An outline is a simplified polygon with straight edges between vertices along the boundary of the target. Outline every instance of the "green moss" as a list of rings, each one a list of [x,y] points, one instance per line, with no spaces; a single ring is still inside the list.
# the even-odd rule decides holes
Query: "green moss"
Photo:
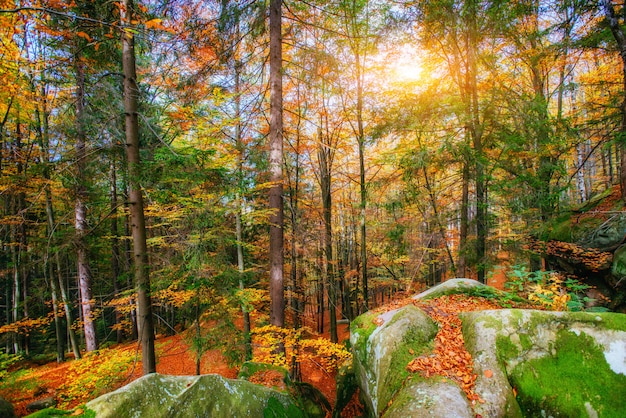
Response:
[[[407,369],[407,365],[415,358],[421,355],[431,353],[434,348],[434,335],[429,337],[424,335],[424,330],[417,328],[410,328],[404,335],[402,342],[394,352],[389,367],[390,373],[386,374],[385,380],[382,384],[380,395],[380,400],[385,403],[392,399],[398,390],[403,386],[406,379],[411,375],[413,380],[422,379],[419,374],[410,373]]]
[[[519,334],[521,346],[523,351],[527,351],[531,349],[533,347],[533,343],[532,340],[529,335],[525,333],[520,333],[522,334]]]
[[[498,335],[496,339],[496,344],[497,356],[498,360],[501,364],[505,364],[509,359],[516,358],[520,355],[520,351],[518,346],[512,342],[509,338],[501,335]]]
[[[359,357],[361,364],[366,364],[367,356],[367,342],[370,336],[377,327],[373,320],[379,315],[372,312],[368,312],[361,315],[351,322],[350,329],[351,335],[355,335],[357,337],[353,348],[354,353]]]
[[[26,416],[26,418],[51,418],[72,416],[80,418],[95,418],[96,416],[95,412],[83,406],[84,407],[79,407],[72,411],[67,411],[54,408],[47,408]],[[74,414],[78,411],[82,411],[82,413],[78,415]]]
[[[626,376],[614,373],[607,364],[601,347],[595,344],[594,339],[584,334],[579,335],[563,329],[559,334],[555,345],[556,355],[527,361],[517,366],[510,375],[511,384],[518,389],[518,401],[526,417],[538,417],[557,413],[563,416],[580,416],[586,409],[585,404],[589,403],[601,417],[626,417],[626,404],[623,399],[623,395],[626,391]],[[502,348],[504,352],[513,350],[504,341],[498,340],[498,349]]]

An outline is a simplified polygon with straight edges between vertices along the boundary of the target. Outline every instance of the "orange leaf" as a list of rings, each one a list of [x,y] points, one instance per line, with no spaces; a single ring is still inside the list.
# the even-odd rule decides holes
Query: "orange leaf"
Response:
[[[485,370],[484,372],[484,376],[487,378],[489,378],[493,377],[493,372],[490,370]]]
[[[145,21],[145,26],[147,29],[151,29],[160,28],[163,26],[161,25],[162,19],[155,18],[156,19],[152,19],[146,22]]]
[[[87,33],[80,31],[76,33],[76,35],[82,38],[87,40],[87,41],[91,42],[92,39]]]

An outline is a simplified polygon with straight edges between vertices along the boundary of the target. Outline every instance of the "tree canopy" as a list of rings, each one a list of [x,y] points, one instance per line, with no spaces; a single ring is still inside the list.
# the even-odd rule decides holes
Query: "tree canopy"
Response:
[[[541,238],[547,224],[565,212],[616,186],[626,201],[626,41],[623,3],[605,0],[598,4],[577,0],[437,0],[428,2],[363,0],[261,1],[136,0],[119,2],[39,0],[1,0],[0,5],[0,307],[0,338],[7,353],[41,352],[54,340],[60,362],[69,346],[77,356],[106,342],[141,338],[145,357],[154,347],[153,336],[198,326],[194,342],[200,356],[207,345],[228,344],[234,362],[250,358],[252,329],[268,325],[298,329],[305,324],[323,333],[328,313],[331,339],[337,343],[337,320],[352,319],[396,291],[413,291],[451,277],[471,277],[485,282],[503,254],[521,264],[531,259],[523,247],[531,238]],[[241,339],[215,338],[226,329],[242,329]],[[209,318],[215,325],[212,336],[204,335],[198,325]],[[154,372],[154,362],[143,371]]]

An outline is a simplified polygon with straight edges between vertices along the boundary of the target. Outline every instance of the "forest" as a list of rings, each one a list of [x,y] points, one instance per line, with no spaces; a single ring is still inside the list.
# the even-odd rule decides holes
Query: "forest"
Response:
[[[156,371],[155,337],[188,331],[197,362],[208,349],[220,348],[234,365],[253,357],[253,337],[292,336],[303,326],[329,337],[328,347],[342,351],[338,325],[400,294],[411,294],[449,278],[466,277],[487,283],[504,261],[518,270],[534,271],[546,266],[529,245],[546,237],[550,225],[563,214],[611,191],[626,200],[626,8],[622,1],[550,0],[231,0],[0,0],[0,338],[3,360],[50,354],[59,362],[123,342],[140,341],[144,374]]]

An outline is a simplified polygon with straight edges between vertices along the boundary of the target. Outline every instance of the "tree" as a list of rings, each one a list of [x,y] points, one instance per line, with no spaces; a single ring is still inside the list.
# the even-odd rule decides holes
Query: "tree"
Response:
[[[122,51],[122,61],[124,77],[124,97],[126,144],[126,150],[129,178],[129,199],[132,229],[135,283],[137,294],[137,312],[139,332],[139,336],[142,346],[142,361],[144,374],[156,373],[156,360],[154,346],[154,331],[152,311],[150,281],[143,199],[140,181],[141,173],[138,110],[138,99],[139,91],[136,74],[133,15],[134,5],[132,0],[125,0],[120,8]]]
[[[622,61],[622,83],[623,89],[622,93],[623,97],[620,107],[621,119],[621,125],[618,135],[621,164],[620,183],[622,198],[626,203],[626,30],[624,26],[620,21],[611,0],[601,0],[602,8],[604,12],[606,19],[616,43],[619,54]]]
[[[276,326],[284,327],[284,287],[283,282],[284,256],[283,252],[284,244],[283,217],[283,151],[282,80],[282,31],[281,18],[282,0],[271,0],[269,6],[270,22],[269,26],[270,40],[270,110],[269,165],[271,186],[269,192],[269,207],[272,211],[270,218],[270,242],[269,247],[270,269],[270,296],[271,300],[270,323]]]

